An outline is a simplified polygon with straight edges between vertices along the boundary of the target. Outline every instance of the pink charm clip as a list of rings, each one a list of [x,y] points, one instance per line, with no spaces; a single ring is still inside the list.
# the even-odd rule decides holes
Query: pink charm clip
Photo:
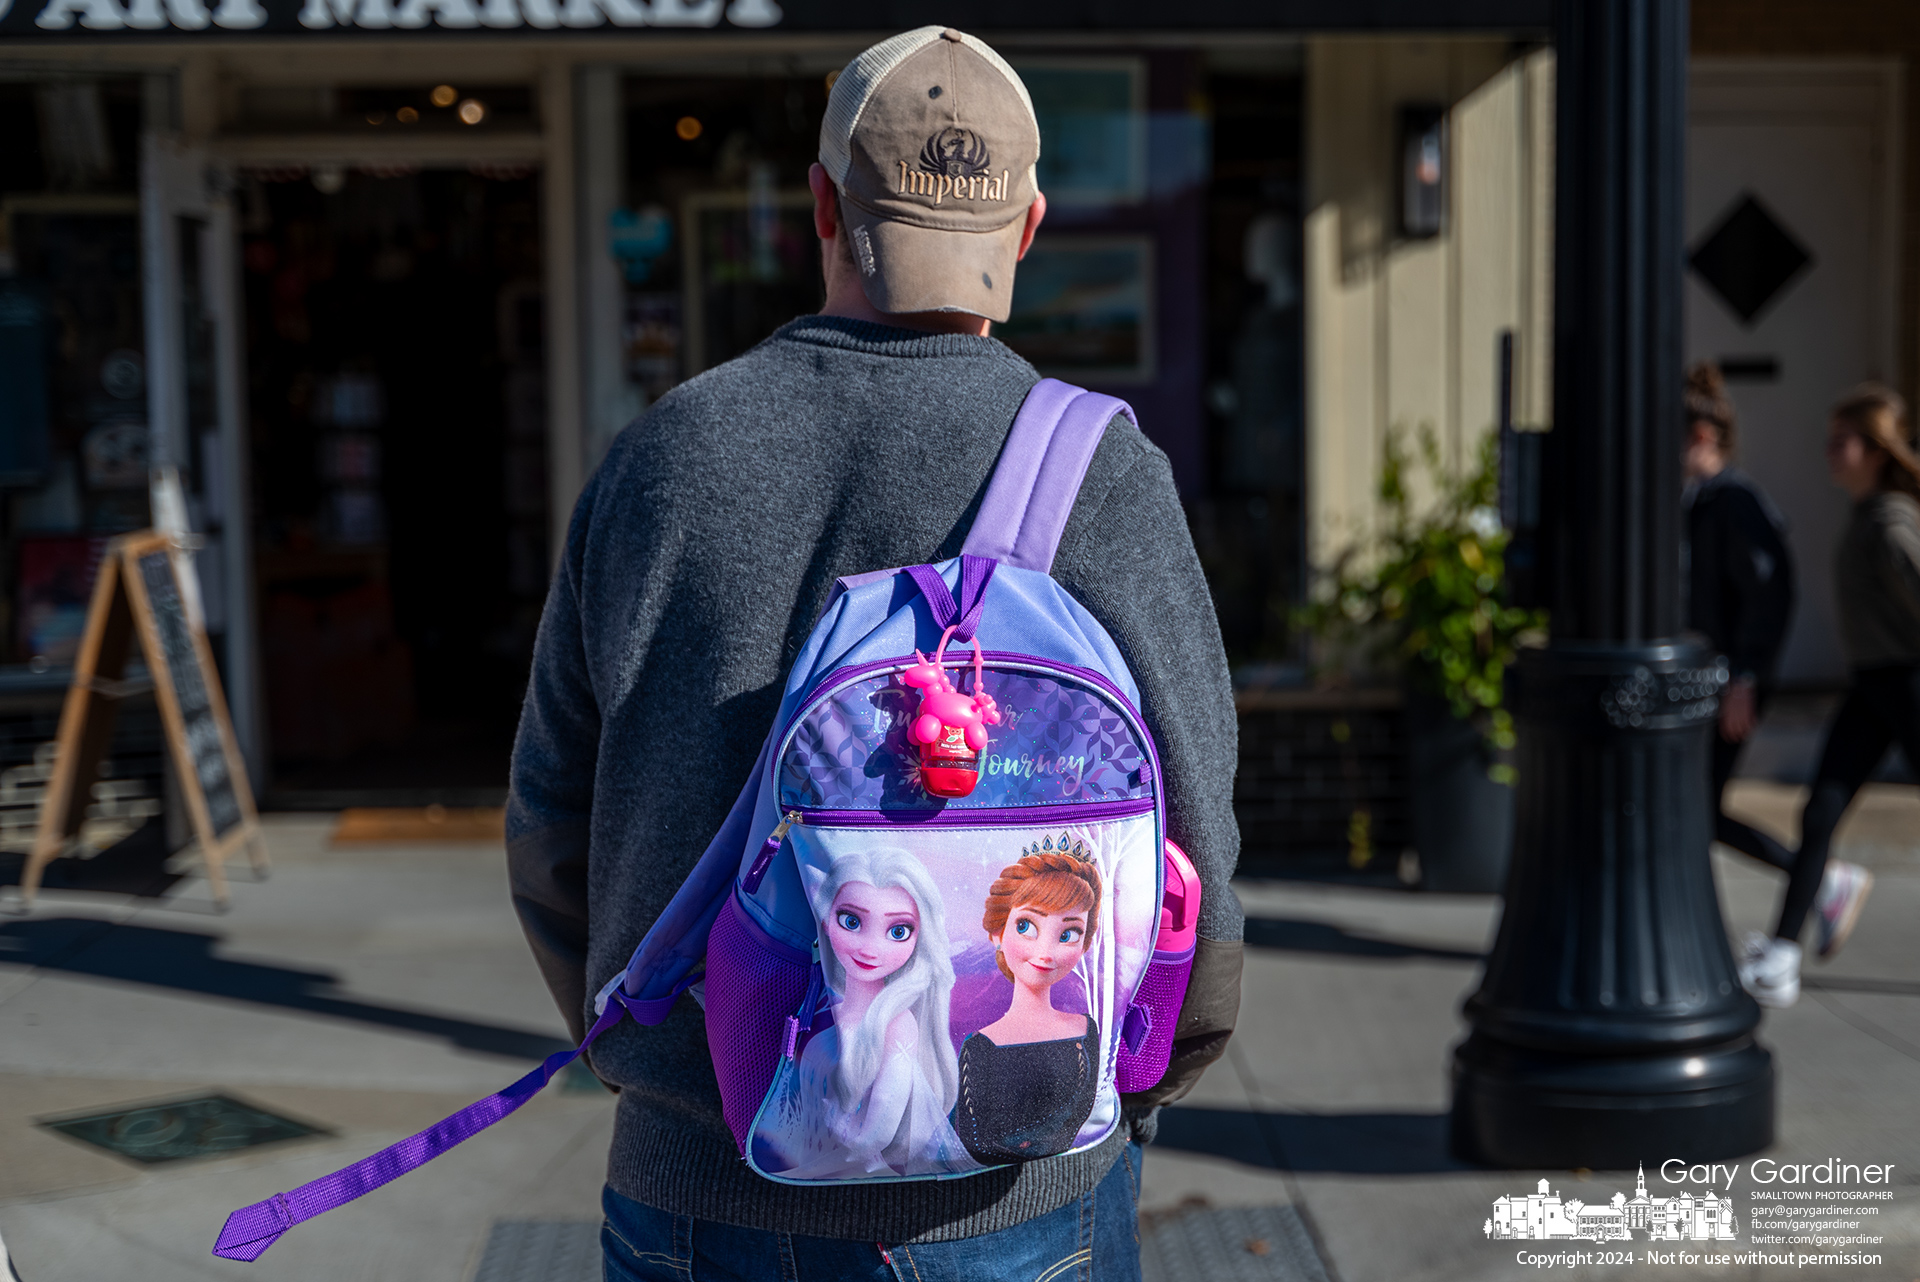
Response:
[[[946,628],[932,661],[915,649],[916,664],[904,670],[903,683],[922,692],[919,705],[907,732],[909,740],[920,747],[919,781],[926,792],[937,797],[956,798],[969,796],[978,782],[982,755],[990,742],[987,727],[1002,722],[994,699],[984,691],[982,651],[978,639],[973,639],[973,693],[961,694],[942,667],[945,650],[955,627]]]

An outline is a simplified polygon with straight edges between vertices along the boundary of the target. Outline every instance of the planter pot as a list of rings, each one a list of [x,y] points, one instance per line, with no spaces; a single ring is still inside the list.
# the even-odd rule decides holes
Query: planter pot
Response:
[[[1423,889],[1456,893],[1500,893],[1504,886],[1512,846],[1515,789],[1489,779],[1489,770],[1500,758],[1473,723],[1453,716],[1445,699],[1410,691],[1406,703],[1410,837],[1418,855]]]

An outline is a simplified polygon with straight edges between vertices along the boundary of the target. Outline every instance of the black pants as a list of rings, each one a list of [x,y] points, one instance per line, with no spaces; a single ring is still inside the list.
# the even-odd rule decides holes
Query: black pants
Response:
[[[1854,670],[1849,690],[1829,730],[1808,802],[1803,812],[1800,850],[1793,860],[1776,936],[1797,940],[1818,892],[1827,862],[1831,836],[1860,787],[1867,781],[1891,745],[1898,741],[1916,770],[1920,770],[1920,667],[1905,665]]]
[[[1746,741],[1730,742],[1721,736],[1716,725],[1712,733],[1712,795],[1715,807],[1714,840],[1791,874],[1796,862],[1795,854],[1771,836],[1727,815],[1724,810],[1724,791]],[[1755,721],[1764,713],[1771,692],[1762,686],[1756,693]]]

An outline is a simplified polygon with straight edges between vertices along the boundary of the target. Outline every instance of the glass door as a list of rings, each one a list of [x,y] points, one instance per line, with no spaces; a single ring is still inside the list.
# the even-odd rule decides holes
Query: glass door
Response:
[[[239,742],[257,789],[264,780],[252,603],[247,472],[242,416],[243,395],[237,245],[228,174],[202,150],[184,145],[168,134],[150,130],[142,140],[141,223],[153,524],[184,536],[194,573],[182,578],[199,592],[188,608],[199,611],[214,647]]]

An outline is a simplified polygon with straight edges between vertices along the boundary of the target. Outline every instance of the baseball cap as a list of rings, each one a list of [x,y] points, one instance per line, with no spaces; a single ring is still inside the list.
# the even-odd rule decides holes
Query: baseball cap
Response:
[[[928,26],[897,35],[866,50],[844,69],[833,85],[820,134],[820,162],[840,190],[843,231],[869,301],[882,312],[960,311],[1004,322],[1010,310],[1015,265],[1027,210],[1037,195],[1034,170],[1040,151],[1039,130],[1027,90],[1014,70],[985,42],[950,28]]]

